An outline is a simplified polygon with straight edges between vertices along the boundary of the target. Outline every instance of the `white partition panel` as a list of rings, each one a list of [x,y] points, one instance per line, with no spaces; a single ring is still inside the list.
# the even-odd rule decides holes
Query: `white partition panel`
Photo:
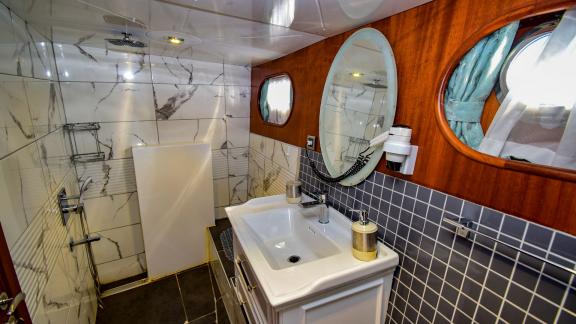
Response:
[[[138,195],[149,279],[155,279],[207,262],[206,228],[214,225],[214,207],[211,152],[209,144],[196,144],[181,143],[176,144],[133,147],[133,153]]]

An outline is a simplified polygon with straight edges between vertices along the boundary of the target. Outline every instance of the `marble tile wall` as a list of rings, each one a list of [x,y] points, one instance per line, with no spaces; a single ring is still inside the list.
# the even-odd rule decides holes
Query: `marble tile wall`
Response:
[[[106,161],[76,164],[79,177],[93,177],[94,183],[86,193],[86,210],[90,231],[101,235],[103,239],[93,245],[101,281],[107,283],[142,273],[146,268],[131,147],[136,145],[159,144],[182,142],[210,143],[212,147],[215,211],[217,218],[225,217],[224,207],[245,202],[248,194],[248,165],[249,139],[250,67],[194,61],[176,57],[151,56],[137,50],[117,51],[105,47],[101,39],[92,35],[81,35],[73,44],[55,43],[56,60],[68,123],[99,122],[98,140]],[[90,132],[75,132],[74,137],[77,153],[87,153],[96,151],[96,139]],[[66,39],[58,36],[59,30],[55,30],[55,39]]]
[[[248,167],[248,199],[259,197],[285,193],[285,185],[288,180],[294,180],[298,179],[300,161],[299,157],[301,148],[266,137],[251,133],[250,138],[249,160]]]
[[[55,198],[58,191],[64,186],[70,195],[78,192],[77,175],[70,161],[71,150],[68,137],[62,126],[66,121],[51,42],[0,3],[0,207],[0,220],[21,287],[26,295],[26,303],[34,323],[95,323],[96,308],[94,285],[88,269],[88,260],[83,248],[70,252],[67,245],[69,238],[79,239],[82,235],[79,217],[72,216],[67,226],[63,225]]]

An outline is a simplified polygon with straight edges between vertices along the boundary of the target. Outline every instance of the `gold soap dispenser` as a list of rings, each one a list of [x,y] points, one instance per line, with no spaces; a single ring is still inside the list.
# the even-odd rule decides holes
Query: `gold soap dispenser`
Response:
[[[352,224],[352,245],[353,256],[359,260],[364,261],[368,261],[376,259],[377,255],[377,225],[369,221],[368,216],[368,212],[365,210],[350,210],[353,212],[357,212],[360,219]]]

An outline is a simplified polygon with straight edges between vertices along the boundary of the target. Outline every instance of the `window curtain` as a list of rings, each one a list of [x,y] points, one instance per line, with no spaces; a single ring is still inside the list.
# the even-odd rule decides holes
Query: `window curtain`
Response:
[[[445,115],[454,134],[464,143],[473,148],[477,148],[484,135],[480,122],[485,102],[496,82],[502,65],[509,52],[518,27],[518,22],[513,22],[479,41],[464,57],[453,73],[445,93]]]
[[[267,100],[268,95],[268,91],[269,79],[266,79],[261,87],[259,101],[259,106],[261,114],[263,120],[268,122],[269,120],[269,115],[270,113]]]
[[[267,102],[270,116],[269,121],[280,125],[284,124],[287,120],[291,110],[291,101],[292,97],[291,88],[291,82],[288,77],[282,76],[284,77],[273,78],[269,80],[267,92]]]
[[[534,63],[524,69],[519,83],[510,88],[479,147],[480,152],[505,158],[526,160],[530,162],[563,168],[576,169],[576,105],[576,8],[566,12],[559,24],[551,34],[541,53]]]

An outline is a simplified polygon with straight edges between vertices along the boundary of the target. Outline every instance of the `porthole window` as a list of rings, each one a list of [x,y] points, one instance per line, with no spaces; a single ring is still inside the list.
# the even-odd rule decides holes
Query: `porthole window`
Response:
[[[268,78],[264,81],[260,89],[258,102],[261,117],[265,122],[276,125],[284,125],[288,120],[292,109],[293,101],[293,92],[291,78],[286,74],[282,74]]]
[[[527,77],[526,74],[534,66],[545,47],[550,37],[552,31],[556,25],[556,22],[550,22],[537,27],[520,41],[513,49],[506,59],[500,71],[498,86],[496,89],[497,97],[501,103],[508,93],[509,89],[522,84]]]

